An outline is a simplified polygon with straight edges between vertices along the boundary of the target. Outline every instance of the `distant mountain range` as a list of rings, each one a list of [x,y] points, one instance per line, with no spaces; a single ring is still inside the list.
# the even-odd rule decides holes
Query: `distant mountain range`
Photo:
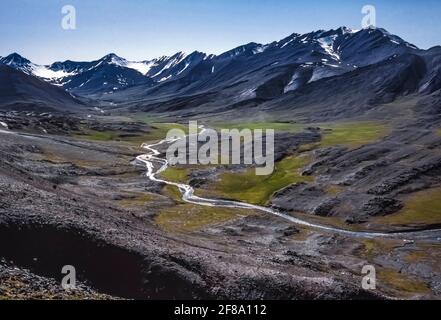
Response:
[[[390,102],[397,96],[413,93],[429,94],[441,88],[441,46],[424,51],[379,27],[357,30],[342,27],[335,30],[321,30],[301,35],[295,33],[281,40],[266,44],[251,43],[238,47],[219,55],[211,55],[195,51],[190,54],[179,52],[172,56],[137,62],[129,61],[114,54],[109,54],[98,60],[90,62],[63,61],[44,66],[38,65],[15,53],[0,59],[0,63],[22,72],[31,78],[37,78],[55,87],[59,87],[70,93],[72,98],[85,97],[137,109],[173,112],[185,109],[191,113],[203,107],[205,111],[216,112],[239,106],[278,108],[293,105],[313,104],[317,106],[331,104],[333,99],[323,100],[323,94],[334,95],[344,94],[343,89],[354,94],[343,100],[343,105],[356,98],[370,104]],[[6,71],[3,67],[0,73],[1,78]]]

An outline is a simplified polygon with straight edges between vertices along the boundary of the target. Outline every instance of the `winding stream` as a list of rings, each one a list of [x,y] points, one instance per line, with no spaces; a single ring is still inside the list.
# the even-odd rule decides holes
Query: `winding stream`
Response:
[[[265,212],[284,219],[293,223],[299,225],[316,229],[358,238],[391,238],[414,239],[422,239],[426,238],[435,239],[441,242],[441,229],[423,230],[419,231],[386,233],[382,232],[354,231],[333,227],[323,225],[306,221],[280,212],[271,208],[264,207],[238,201],[202,198],[194,195],[194,190],[191,185],[164,180],[157,177],[161,172],[167,169],[169,164],[167,160],[159,157],[162,154],[154,147],[175,142],[178,139],[165,139],[153,144],[142,144],[141,148],[147,150],[148,152],[137,157],[136,160],[145,165],[147,169],[146,176],[152,181],[178,187],[182,194],[182,200],[186,202],[203,206],[214,207],[232,208],[254,210]],[[0,129],[0,133],[17,135],[29,138],[36,138],[36,136],[16,132],[8,130]],[[159,170],[155,170],[155,163],[160,165]]]
[[[177,187],[180,191],[182,195],[182,200],[188,203],[212,207],[216,207],[233,208],[255,210],[268,213],[279,217],[298,225],[309,227],[320,230],[336,233],[353,237],[370,238],[405,238],[413,239],[417,238],[434,237],[433,232],[440,233],[439,229],[421,231],[389,233],[374,232],[354,231],[308,222],[280,212],[271,208],[260,206],[238,201],[204,198],[194,195],[194,190],[190,185],[164,180],[156,177],[168,168],[169,164],[167,160],[159,157],[161,152],[154,148],[163,144],[174,143],[178,139],[165,139],[153,144],[143,144],[141,147],[149,152],[141,155],[136,158],[136,160],[146,165],[147,171],[146,176],[152,181]],[[155,164],[157,164],[161,167],[155,171]]]
[[[437,229],[407,232],[382,233],[380,232],[354,231],[333,227],[323,225],[306,221],[280,212],[271,208],[251,204],[237,201],[204,198],[194,195],[194,190],[190,185],[164,180],[157,177],[159,174],[167,169],[169,164],[167,160],[159,157],[161,152],[154,148],[163,144],[175,142],[178,139],[165,139],[153,144],[143,144],[141,147],[149,152],[141,155],[136,158],[137,161],[144,164],[147,169],[146,176],[152,181],[177,187],[182,194],[182,198],[185,202],[204,206],[232,208],[255,210],[267,213],[284,219],[295,224],[312,228],[319,230],[355,237],[364,238],[391,238],[414,239],[429,238],[441,241],[441,229]],[[27,134],[23,134],[8,130],[0,129],[0,133],[18,135],[29,138],[36,138],[36,136]],[[155,164],[160,165],[159,169],[155,170]]]

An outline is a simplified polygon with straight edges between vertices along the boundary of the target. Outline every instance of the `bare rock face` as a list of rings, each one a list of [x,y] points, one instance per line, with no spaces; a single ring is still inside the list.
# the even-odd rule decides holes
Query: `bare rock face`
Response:
[[[375,197],[364,204],[363,208],[363,212],[371,216],[376,216],[380,215],[383,216],[394,213],[401,209],[403,206],[399,200],[388,198],[379,197]]]
[[[315,208],[314,208],[313,212],[315,215],[322,216],[332,216],[333,209],[340,204],[340,200],[337,198],[331,198],[333,199],[328,199],[324,201]]]
[[[313,212],[315,207],[319,206],[323,201],[323,199],[326,195],[324,191],[319,187],[315,186],[311,186],[305,183],[297,183],[283,189],[279,191],[274,194],[271,201],[271,205],[285,211]]]

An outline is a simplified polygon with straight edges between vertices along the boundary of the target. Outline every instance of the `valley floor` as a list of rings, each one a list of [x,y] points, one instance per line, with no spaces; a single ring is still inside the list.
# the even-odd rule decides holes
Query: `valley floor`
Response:
[[[82,123],[68,132],[42,132],[17,128],[18,134],[11,134],[9,129],[0,131],[0,297],[4,299],[19,298],[54,299],[107,299],[113,297],[135,299],[209,298],[215,299],[328,299],[441,298],[441,230],[423,237],[357,238],[296,225],[275,216],[251,210],[201,207],[183,202],[178,191],[171,187],[149,181],[145,176],[145,168],[134,163],[135,157],[144,152],[139,148],[140,142],[155,141],[176,124],[134,125],[131,132],[122,131],[117,123],[125,119],[113,118],[113,122]],[[263,181],[248,174],[249,167],[209,168],[173,167],[163,174],[168,179],[187,182],[195,186],[201,195],[226,198],[273,206],[296,217],[346,229],[389,232],[406,230],[437,229],[441,224],[438,199],[437,148],[427,149],[441,140],[431,129],[421,129],[405,147],[397,148],[392,128],[380,123],[321,125],[321,131],[297,129],[280,130],[277,168],[275,174]],[[81,285],[76,292],[66,293],[59,289],[63,265],[75,265]],[[362,290],[362,267],[373,264],[377,271],[377,290]],[[427,169],[408,183],[403,181],[416,166]],[[425,157],[414,158],[414,148],[421,146]],[[373,167],[376,171],[376,180],[371,177]],[[348,130],[355,133],[348,139]],[[417,197],[414,191],[423,192]],[[400,136],[408,134],[404,129]]]

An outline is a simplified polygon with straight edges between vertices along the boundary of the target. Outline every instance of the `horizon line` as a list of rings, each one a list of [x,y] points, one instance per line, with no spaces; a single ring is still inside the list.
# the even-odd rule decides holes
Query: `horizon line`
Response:
[[[263,45],[268,45],[275,42],[279,42],[294,35],[298,35],[302,36],[322,31],[325,32],[334,31],[345,28],[357,33],[363,30],[372,29],[378,29],[383,30],[395,36],[399,37],[406,42],[414,46],[420,50],[429,50],[441,46],[441,43],[427,48],[422,48],[402,38],[402,37],[390,32],[385,27],[380,27],[370,26],[366,28],[362,28],[358,29],[342,25],[338,27],[329,29],[319,29],[304,33],[293,32],[286,36],[268,43],[264,43],[252,41],[239,45],[218,53],[209,53],[196,49],[189,51],[176,51],[172,54],[163,54],[152,58],[140,59],[142,60],[126,58],[122,55],[116,53],[117,50],[87,60],[73,60],[69,58],[62,59],[58,59],[50,63],[41,63],[35,62],[32,58],[28,58],[28,56],[20,53],[16,50],[4,56],[0,56],[2,59],[15,54],[30,61],[32,63],[44,66],[49,66],[56,63],[73,62],[77,63],[98,61],[110,55],[114,55],[129,62],[148,62],[156,59],[169,58],[181,53],[187,56],[194,53],[201,53],[210,56],[218,56],[230,51],[250,44]]]

